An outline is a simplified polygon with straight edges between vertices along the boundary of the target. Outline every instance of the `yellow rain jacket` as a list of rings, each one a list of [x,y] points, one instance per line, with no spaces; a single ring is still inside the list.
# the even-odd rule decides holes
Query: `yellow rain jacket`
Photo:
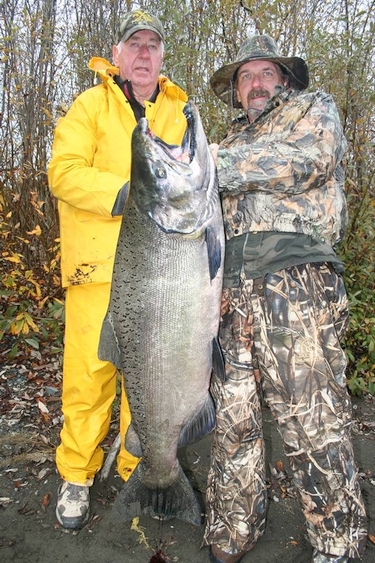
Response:
[[[122,186],[130,179],[131,153],[131,136],[136,122],[131,106],[114,79],[120,70],[104,59],[95,57],[90,60],[89,67],[102,78],[102,83],[80,94],[64,117],[60,118],[56,127],[51,159],[48,170],[48,178],[51,191],[58,199],[60,223],[62,287],[93,282],[110,282],[120,225],[122,217],[112,217],[111,212],[117,195]],[[145,114],[151,130],[166,142],[172,144],[180,144],[187,125],[182,109],[187,101],[186,93],[164,76],[159,76],[160,92],[155,102],[146,102]]]

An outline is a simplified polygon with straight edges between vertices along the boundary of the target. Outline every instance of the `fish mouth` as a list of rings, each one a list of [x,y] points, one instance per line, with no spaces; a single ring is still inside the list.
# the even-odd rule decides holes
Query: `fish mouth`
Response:
[[[141,118],[133,133],[132,146],[132,174],[130,188],[138,208],[143,210],[164,232],[198,235],[204,230],[206,224],[212,216],[214,208],[213,200],[218,191],[215,191],[216,182],[215,167],[197,110],[192,102],[188,102],[184,109],[187,125],[186,130],[180,145],[170,145],[151,131],[146,118]]]
[[[195,153],[195,144],[191,142],[191,132],[188,127],[185,133],[181,145],[176,145],[168,144],[152,132],[148,125],[147,120],[142,120],[140,126],[142,133],[152,141],[162,152],[159,159],[155,158],[155,154],[149,153],[149,157],[153,164],[152,168],[154,171],[157,178],[163,178],[165,175],[161,173],[162,165],[163,162],[178,173],[184,175],[190,175],[191,173],[189,166],[193,160]]]
[[[176,170],[181,174],[190,174],[189,166],[193,161],[196,155],[197,145],[197,129],[196,116],[190,102],[184,106],[183,112],[186,118],[187,123],[187,127],[182,140],[181,145],[172,145],[167,143],[153,133],[149,127],[146,119],[142,118],[139,122],[139,126],[142,133],[147,137],[153,141],[162,152],[167,164]]]

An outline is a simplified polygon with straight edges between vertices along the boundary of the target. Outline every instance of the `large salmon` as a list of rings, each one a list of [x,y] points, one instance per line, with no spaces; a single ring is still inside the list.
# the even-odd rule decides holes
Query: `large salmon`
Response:
[[[152,135],[144,118],[140,120],[132,135],[132,162],[129,194],[125,207],[115,260],[109,308],[103,324],[99,348],[99,359],[111,361],[122,373],[132,416],[132,424],[126,436],[126,449],[142,459],[133,474],[124,485],[115,502],[114,509],[118,518],[129,519],[141,514],[163,517],[176,517],[198,525],[201,520],[201,510],[192,488],[179,463],[177,456],[177,448],[197,439],[213,428],[215,415],[209,389],[213,357],[220,366],[220,355],[216,338],[218,329],[224,248],[222,220],[215,169],[197,109],[190,101],[184,111],[188,124],[182,147],[170,147]],[[184,153],[184,158],[175,159],[176,154]]]

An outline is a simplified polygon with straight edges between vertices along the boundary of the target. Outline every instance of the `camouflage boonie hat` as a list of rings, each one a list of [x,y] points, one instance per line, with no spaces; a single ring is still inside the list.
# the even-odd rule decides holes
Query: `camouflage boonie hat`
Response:
[[[245,40],[240,48],[235,62],[225,65],[216,71],[212,76],[210,80],[211,87],[216,95],[225,103],[234,107],[242,107],[237,98],[234,86],[236,71],[245,63],[254,60],[269,60],[279,65],[288,75],[290,79],[290,86],[298,90],[303,90],[307,88],[309,81],[309,75],[306,63],[301,57],[284,57],[279,54],[275,41],[269,35],[254,35]]]
[[[136,11],[129,12],[121,22],[118,33],[118,42],[123,41],[127,41],[135,32],[143,30],[149,30],[155,32],[164,42],[164,30],[162,24],[158,18],[143,10],[134,10]]]

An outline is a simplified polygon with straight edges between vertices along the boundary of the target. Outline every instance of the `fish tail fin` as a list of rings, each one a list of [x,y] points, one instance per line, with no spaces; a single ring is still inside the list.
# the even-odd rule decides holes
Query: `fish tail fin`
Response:
[[[126,482],[116,498],[113,508],[113,515],[116,520],[128,520],[141,515],[146,515],[155,518],[166,520],[173,518],[177,518],[197,526],[201,525],[201,508],[192,487],[180,465],[178,465],[178,471],[175,479],[167,488],[149,488],[142,481],[142,460],[127,482]]]

